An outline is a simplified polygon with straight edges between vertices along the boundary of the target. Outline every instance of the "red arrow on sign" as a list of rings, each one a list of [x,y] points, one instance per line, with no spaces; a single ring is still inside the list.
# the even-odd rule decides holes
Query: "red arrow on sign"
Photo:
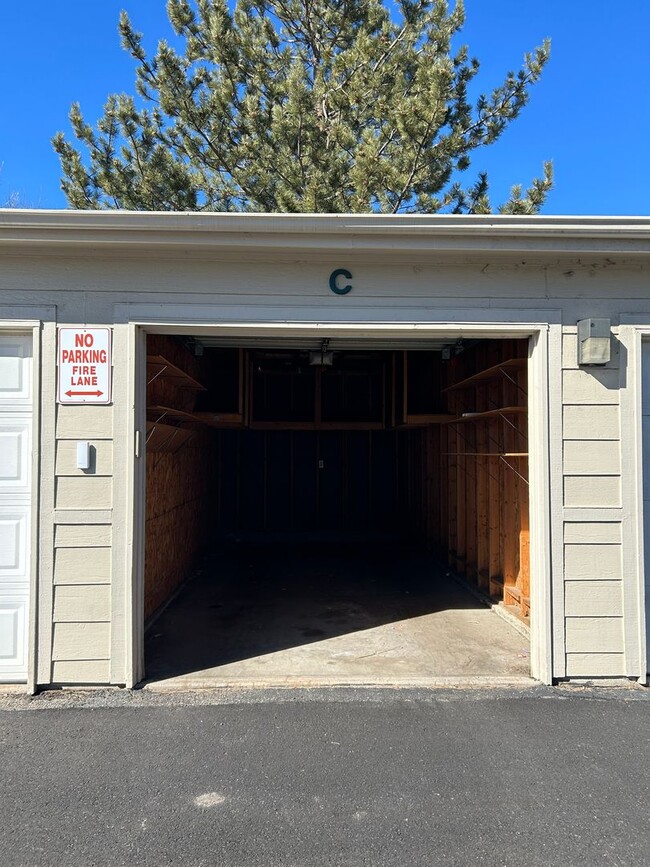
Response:
[[[100,396],[104,393],[98,390],[96,391],[74,391],[68,390],[65,394],[70,397],[73,396]]]

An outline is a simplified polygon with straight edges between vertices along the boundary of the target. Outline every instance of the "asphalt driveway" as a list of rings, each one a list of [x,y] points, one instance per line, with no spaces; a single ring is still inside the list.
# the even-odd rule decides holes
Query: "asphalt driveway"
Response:
[[[3,866],[156,865],[247,867],[251,865],[447,865],[564,865],[647,865],[650,851],[649,770],[650,704],[645,690],[580,690],[539,688],[521,690],[290,690],[159,695],[140,692],[66,693],[0,699],[0,853]]]

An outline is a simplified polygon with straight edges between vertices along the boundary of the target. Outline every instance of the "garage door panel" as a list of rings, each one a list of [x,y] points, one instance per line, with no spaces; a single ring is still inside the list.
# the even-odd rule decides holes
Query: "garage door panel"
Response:
[[[25,682],[27,675],[27,639],[29,607],[32,437],[32,381],[31,336],[0,334],[0,682]]]
[[[3,336],[0,340],[0,406],[22,407],[31,408],[31,389],[31,338],[26,336]]]
[[[31,454],[31,418],[15,418],[1,414],[0,419],[0,498],[7,494],[22,494],[29,495],[31,483],[30,476]]]
[[[27,555],[29,548],[29,507],[25,506],[12,508],[0,505],[0,584],[6,586],[7,583],[28,582]]]
[[[27,599],[23,597],[14,598],[10,597],[3,597],[0,601],[0,668],[4,680],[18,678],[23,679],[26,667],[26,649]]]

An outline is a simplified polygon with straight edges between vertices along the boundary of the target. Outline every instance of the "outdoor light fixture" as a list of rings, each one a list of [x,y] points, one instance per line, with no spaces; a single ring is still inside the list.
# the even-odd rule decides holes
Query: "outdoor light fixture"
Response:
[[[610,361],[611,353],[611,319],[589,318],[577,321],[577,360],[579,365],[604,365]]]

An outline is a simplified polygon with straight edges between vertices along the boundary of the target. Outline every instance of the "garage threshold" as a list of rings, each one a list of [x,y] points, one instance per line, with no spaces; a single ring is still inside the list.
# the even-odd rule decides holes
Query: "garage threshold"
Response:
[[[525,688],[539,685],[531,676],[509,677],[486,676],[482,677],[434,677],[363,680],[357,680],[350,678],[343,680],[313,677],[308,679],[290,676],[283,678],[267,678],[256,681],[237,678],[219,680],[209,674],[205,677],[189,678],[174,678],[156,681],[144,681],[137,687],[143,690],[159,694],[213,690],[264,690],[268,689],[293,690],[341,689],[341,688],[398,690],[405,689],[494,689]]]
[[[529,644],[525,637],[446,574],[447,570],[427,556],[397,545],[304,546],[279,544],[271,545],[237,545],[207,557],[194,576],[149,629],[145,641],[147,676],[141,687],[153,691],[241,688],[382,687],[458,688],[530,686]]]

